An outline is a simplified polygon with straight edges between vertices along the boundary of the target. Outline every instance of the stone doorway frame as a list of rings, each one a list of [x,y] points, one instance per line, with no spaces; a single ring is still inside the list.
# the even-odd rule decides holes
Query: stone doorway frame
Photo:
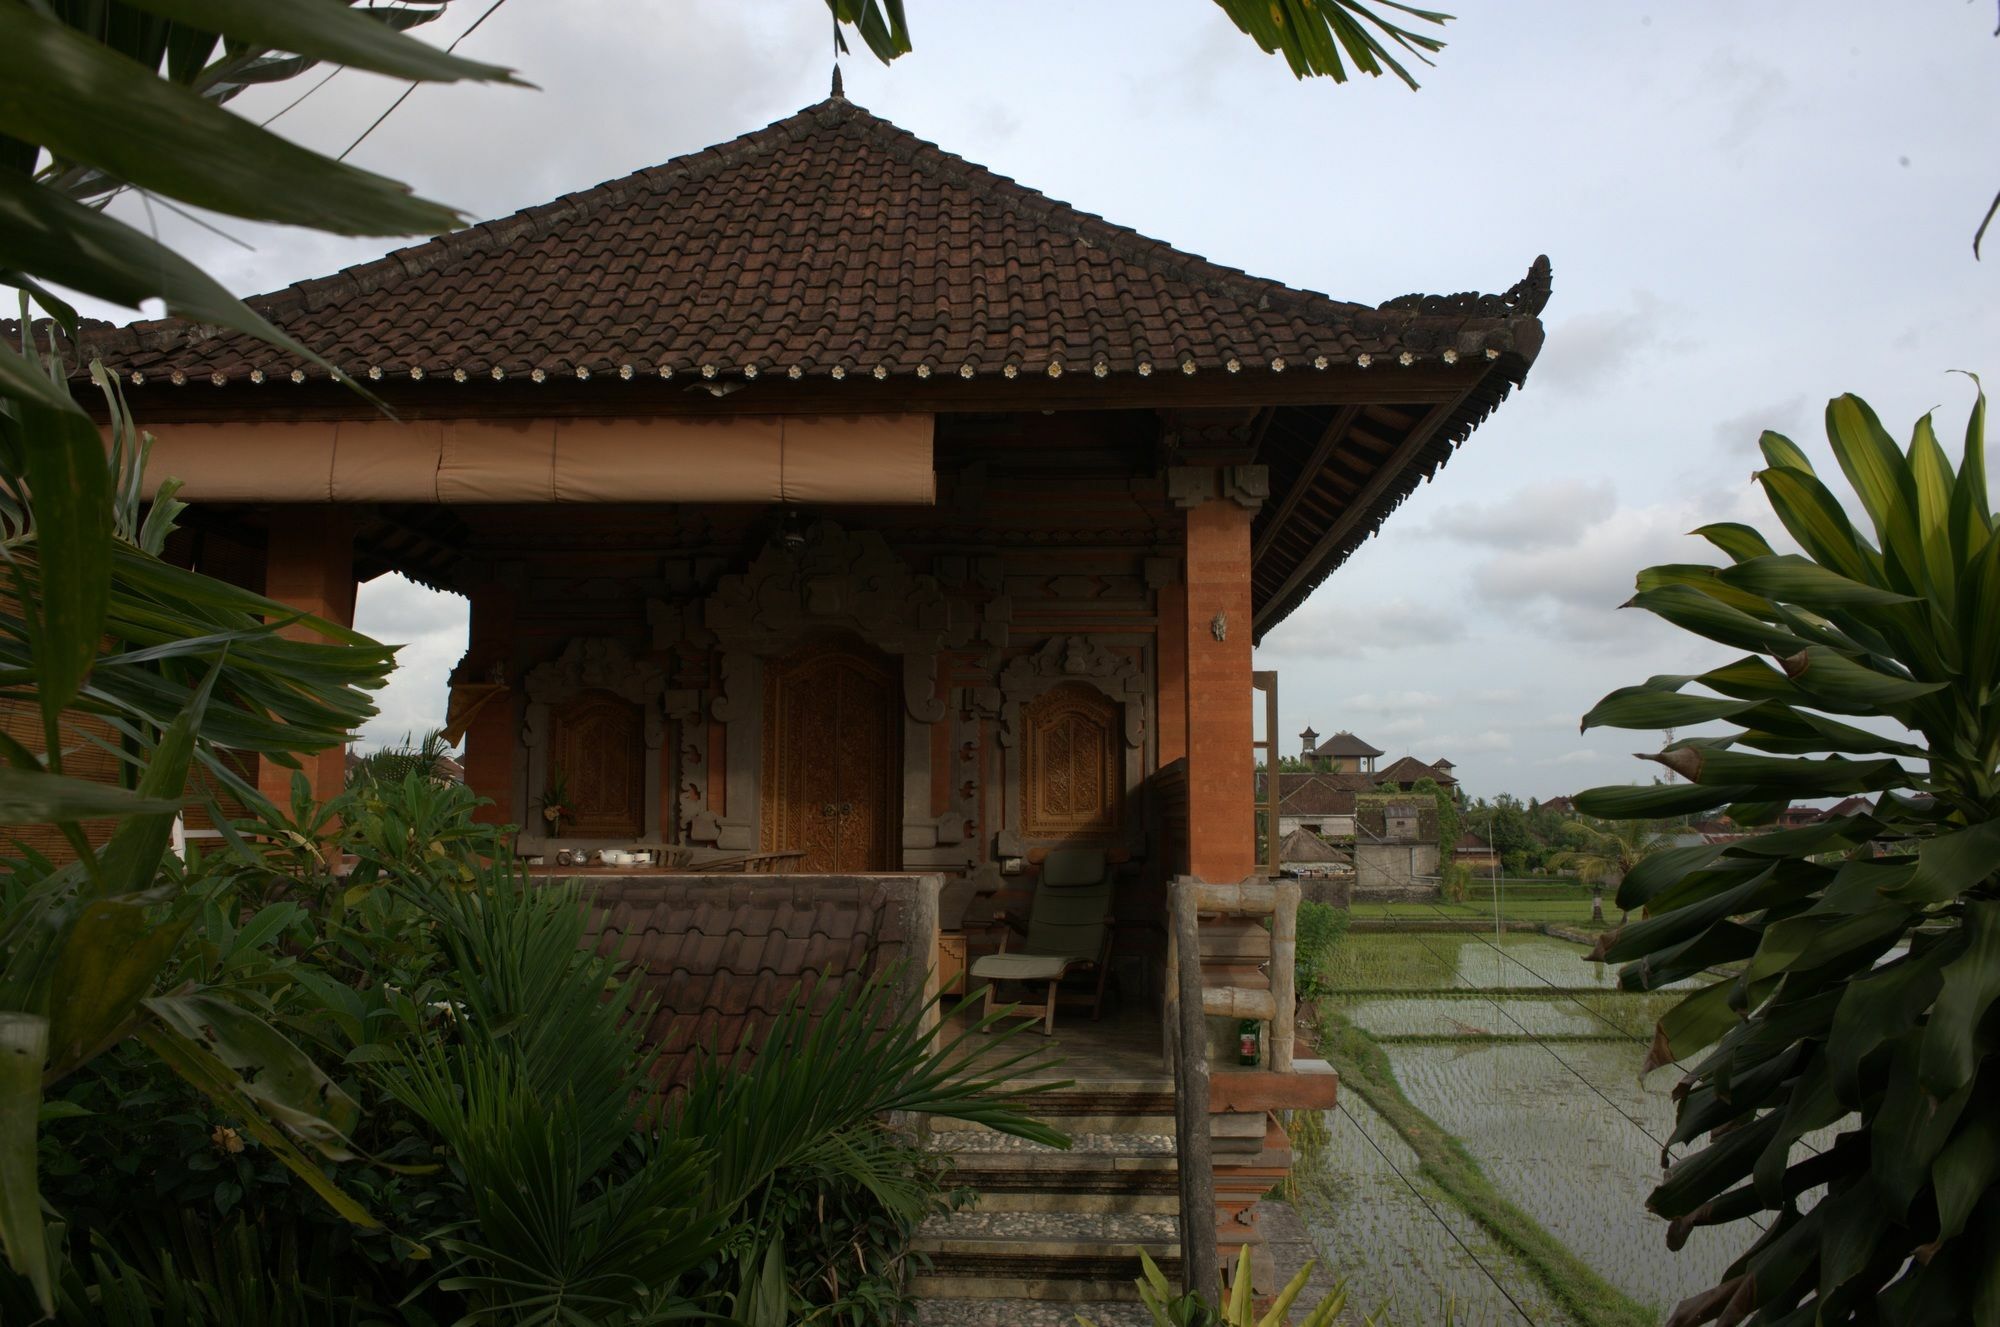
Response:
[[[950,807],[941,815],[932,815],[931,725],[946,721],[950,705],[937,692],[939,654],[970,636],[936,577],[913,573],[876,532],[847,530],[828,520],[810,526],[795,544],[773,537],[741,573],[724,576],[700,606],[702,625],[716,637],[721,683],[708,712],[725,730],[724,798],[720,809],[712,808],[703,785],[683,793],[679,817],[688,843],[724,852],[755,853],[761,841],[765,661],[790,654],[814,634],[845,630],[901,665],[903,710],[900,848],[907,855],[963,842],[964,813]]]
[[[549,854],[558,847],[585,848],[667,845],[661,814],[661,752],[666,738],[666,670],[658,663],[635,658],[626,643],[614,638],[572,637],[557,658],[535,666],[524,677],[525,706],[520,745],[524,754],[522,819],[515,850],[523,857]],[[643,719],[644,811],[640,839],[551,838],[541,815],[541,798],[547,786],[554,708],[590,690],[602,690],[639,706]]]

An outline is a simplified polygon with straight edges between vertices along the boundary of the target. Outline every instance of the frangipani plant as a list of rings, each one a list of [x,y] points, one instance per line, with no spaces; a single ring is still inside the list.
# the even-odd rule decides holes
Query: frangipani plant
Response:
[[[1715,1287],[1680,1304],[1669,1324],[1887,1322],[1912,1325],[2000,1321],[2000,962],[2000,535],[1988,500],[1982,392],[1972,408],[1959,465],[1949,462],[1926,415],[1900,449],[1861,399],[1842,395],[1825,412],[1831,450],[1860,503],[1856,520],[1789,439],[1765,432],[1757,481],[1801,554],[1781,554],[1750,526],[1720,523],[1697,530],[1726,557],[1722,565],[1666,565],[1642,571],[1633,603],[1703,638],[1751,653],[1697,676],[1661,676],[1606,696],[1583,724],[1645,730],[1727,723],[1727,733],[1681,739],[1653,756],[1687,783],[1595,789],[1576,798],[1582,812],[1613,819],[1656,819],[1726,804],[1739,825],[1767,825],[1795,799],[1872,795],[1871,809],[1779,832],[1659,852],[1634,865],[1619,887],[1618,902],[1643,916],[1603,938],[1598,955],[1625,963],[1623,985],[1647,990],[1707,979],[1659,1021],[1646,1067],[1682,1062],[1671,1163],[1650,1201],[1677,1249],[1695,1228],[1756,1218],[1762,1228]]]

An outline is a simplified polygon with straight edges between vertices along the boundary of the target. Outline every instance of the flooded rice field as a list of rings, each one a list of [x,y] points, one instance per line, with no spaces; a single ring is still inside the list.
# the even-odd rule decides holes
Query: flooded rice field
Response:
[[[1642,1083],[1637,1076],[1654,1023],[1678,994],[1620,992],[1614,966],[1586,962],[1584,946],[1541,935],[1369,932],[1344,937],[1333,964],[1334,1010],[1379,1040],[1405,1097],[1463,1145],[1500,1192],[1626,1296],[1661,1311],[1715,1281],[1756,1232],[1747,1226],[1695,1232],[1680,1254],[1666,1249],[1666,1223],[1646,1212],[1643,1201],[1660,1176],[1660,1143],[1672,1130],[1671,1067]],[[1300,1147],[1300,1205],[1366,1311],[1388,1302],[1399,1324],[1434,1321],[1440,1287],[1455,1299],[1462,1323],[1568,1322],[1535,1275],[1487,1236],[1450,1198],[1417,1173],[1415,1153],[1355,1092],[1344,1092],[1344,1106],[1307,1129],[1324,1143]]]
[[[1305,1158],[1297,1171],[1300,1207],[1333,1263],[1335,1274],[1348,1280],[1351,1307],[1403,1327],[1444,1321],[1443,1304],[1450,1301],[1458,1327],[1519,1327],[1524,1309],[1538,1325],[1572,1327],[1573,1320],[1545,1293],[1530,1272],[1434,1184],[1419,1174],[1416,1154],[1357,1094],[1348,1094],[1342,1107],[1325,1115],[1325,1134],[1301,1151]]]
[[[1613,1285],[1639,1302],[1669,1308],[1681,1298],[1711,1286],[1757,1231],[1746,1226],[1696,1230],[1679,1254],[1666,1249],[1666,1222],[1645,1211],[1644,1200],[1660,1177],[1659,1146],[1672,1132],[1671,1071],[1656,1073],[1642,1084],[1637,1076],[1644,1048],[1634,1043],[1602,1042],[1544,1046],[1526,1043],[1465,1046],[1408,1044],[1391,1047],[1388,1054],[1397,1079],[1409,1100],[1462,1142],[1495,1186]]]
[[[1587,962],[1585,946],[1537,934],[1509,933],[1369,932],[1352,934],[1335,950],[1330,971],[1332,989],[1350,992],[1434,991],[1545,988],[1616,991],[1617,965]]]

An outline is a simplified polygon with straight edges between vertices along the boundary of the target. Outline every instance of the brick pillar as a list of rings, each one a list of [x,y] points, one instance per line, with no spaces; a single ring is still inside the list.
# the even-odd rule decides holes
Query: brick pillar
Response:
[[[1251,524],[1255,508],[1224,497],[1199,502],[1187,508],[1185,639],[1190,871],[1195,877],[1211,882],[1237,882],[1255,871],[1251,582]]]
[[[352,626],[355,598],[352,517],[346,509],[330,505],[273,507],[269,516],[264,589],[266,596],[297,610],[346,626]],[[300,755],[301,763],[317,800],[323,801],[341,791],[345,777],[345,749],[339,745],[316,755]],[[259,761],[258,791],[282,808],[290,805],[293,771],[270,761]],[[324,641],[323,636],[297,623],[280,629],[283,635],[299,640]]]
[[[516,697],[511,691],[488,700],[475,715],[466,730],[463,761],[467,786],[491,803],[476,810],[475,819],[496,825],[520,822],[514,806],[514,776],[518,726]],[[469,682],[484,682],[497,664],[504,680],[518,685],[513,656],[518,597],[512,585],[499,580],[489,580],[470,588],[467,652],[456,675]],[[535,823],[528,827],[538,831],[543,827]]]
[[[1157,665],[1158,763],[1163,766],[1187,755],[1188,599],[1184,578],[1176,567],[1172,580],[1158,587]]]

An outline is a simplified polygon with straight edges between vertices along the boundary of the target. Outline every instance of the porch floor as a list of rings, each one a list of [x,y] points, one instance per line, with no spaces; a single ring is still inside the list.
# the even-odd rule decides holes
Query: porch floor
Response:
[[[1059,1061],[1030,1069],[1023,1065],[1009,1076],[1021,1081],[1075,1080],[1078,1084],[1171,1089],[1171,1077],[1163,1056],[1163,1030],[1158,1014],[1147,1007],[1107,1009],[1100,1021],[1092,1022],[1085,1007],[1058,1009],[1053,1037],[1042,1035],[1039,1018],[1010,1037],[1004,1032],[1029,1020],[1004,1019],[991,1031],[973,1034],[976,1042],[986,1043],[975,1064],[993,1064],[1028,1050],[1040,1050],[1051,1045]],[[984,1000],[975,997],[962,999],[944,1014],[944,1034],[947,1039],[979,1022]],[[1006,994],[1003,990],[998,1004],[1004,1006]]]

